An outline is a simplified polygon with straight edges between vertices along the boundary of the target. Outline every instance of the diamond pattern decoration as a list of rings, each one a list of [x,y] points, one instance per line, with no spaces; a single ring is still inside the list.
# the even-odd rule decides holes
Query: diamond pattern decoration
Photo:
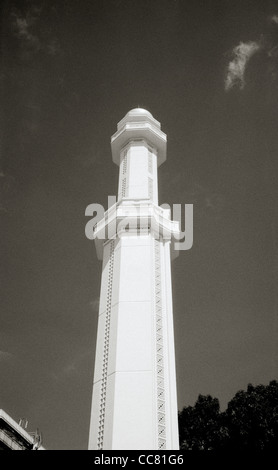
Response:
[[[122,197],[125,197],[126,195],[126,188],[127,190],[126,183],[126,177],[122,179],[122,184],[121,193]]]
[[[166,449],[166,431],[165,400],[164,373],[164,361],[163,338],[163,316],[161,290],[161,272],[160,249],[160,240],[154,240],[155,262],[155,313],[156,335],[156,363],[157,385],[157,419],[158,427],[157,431],[158,435],[158,449]]]
[[[127,150],[124,151],[123,166],[123,174],[124,176],[127,172]]]
[[[104,428],[105,416],[106,394],[107,381],[108,361],[109,350],[110,328],[111,309],[112,293],[113,274],[114,264],[114,247],[115,243],[114,240],[111,240],[110,245],[110,252],[108,272],[107,298],[106,303],[105,324],[104,347],[103,356],[102,375],[100,393],[101,398],[100,399],[99,422],[98,435],[98,449],[103,450]]]
[[[122,197],[126,197],[127,195],[127,163],[128,165],[127,156],[127,150],[124,151],[124,156],[122,165],[122,169],[121,188],[121,195]]]

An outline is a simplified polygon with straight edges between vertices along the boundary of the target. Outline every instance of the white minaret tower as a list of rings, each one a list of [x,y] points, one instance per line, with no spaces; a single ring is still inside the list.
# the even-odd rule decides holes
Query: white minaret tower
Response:
[[[179,450],[174,340],[172,308],[171,273],[171,258],[178,253],[171,248],[171,238],[179,233],[179,224],[170,220],[170,211],[158,207],[157,169],[166,159],[166,135],[161,131],[159,122],[146,110],[138,108],[132,110],[118,123],[117,132],[111,137],[112,159],[119,167],[119,179],[118,200],[105,214],[104,219],[95,225],[94,236],[98,256],[103,262],[92,402],[89,442],[89,449],[118,450],[133,450]]]

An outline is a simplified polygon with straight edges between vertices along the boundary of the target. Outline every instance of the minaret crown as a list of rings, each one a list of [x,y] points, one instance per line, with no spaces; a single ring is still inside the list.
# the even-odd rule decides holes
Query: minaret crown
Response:
[[[137,139],[145,140],[147,144],[155,148],[157,153],[157,166],[160,166],[166,159],[167,135],[161,131],[161,124],[154,118],[150,112],[142,108],[134,108],[128,112],[122,120],[118,124],[116,133],[112,135],[111,140],[112,159],[118,166],[120,163],[120,159],[121,149],[129,143]]]

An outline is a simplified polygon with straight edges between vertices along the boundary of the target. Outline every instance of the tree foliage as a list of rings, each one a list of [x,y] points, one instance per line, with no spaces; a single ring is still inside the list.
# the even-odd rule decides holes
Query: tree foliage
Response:
[[[186,450],[273,450],[278,448],[278,382],[274,380],[265,386],[263,385],[254,386],[249,384],[246,391],[239,391],[228,404],[226,411],[220,412],[219,400],[208,395],[207,396],[199,395],[195,405],[184,407],[179,414],[180,448]]]
[[[180,444],[181,449],[188,450],[212,450],[219,446],[226,441],[228,431],[225,426],[221,421],[221,416],[219,402],[217,398],[212,398],[209,394],[207,397],[200,394],[194,407],[190,406],[184,408],[179,414]]]

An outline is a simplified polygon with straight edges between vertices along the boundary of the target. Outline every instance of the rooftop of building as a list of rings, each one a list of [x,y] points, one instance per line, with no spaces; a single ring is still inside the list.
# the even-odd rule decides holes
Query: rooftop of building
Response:
[[[18,423],[12,418],[2,409],[0,409],[0,450],[45,450],[41,445],[41,438],[39,435],[38,430],[33,433],[29,433]]]

